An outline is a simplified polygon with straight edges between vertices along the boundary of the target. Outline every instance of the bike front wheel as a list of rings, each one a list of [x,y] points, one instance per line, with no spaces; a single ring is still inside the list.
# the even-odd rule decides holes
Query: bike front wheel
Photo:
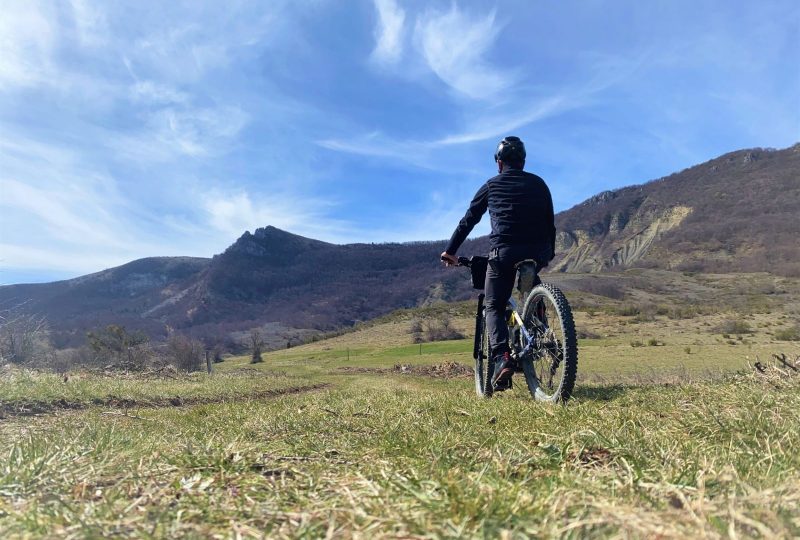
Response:
[[[491,397],[493,393],[493,388],[491,382],[493,371],[493,363],[489,355],[489,350],[488,335],[486,325],[484,302],[484,294],[480,294],[478,302],[475,323],[475,337],[473,355],[475,362],[474,370],[475,382],[475,387],[477,395],[483,397]]]
[[[573,316],[567,299],[557,287],[548,283],[541,283],[532,290],[526,300],[522,317],[525,328],[533,340],[530,352],[521,361],[527,385],[531,395],[535,400],[554,402],[566,402],[572,394],[577,374],[578,354],[577,339]]]

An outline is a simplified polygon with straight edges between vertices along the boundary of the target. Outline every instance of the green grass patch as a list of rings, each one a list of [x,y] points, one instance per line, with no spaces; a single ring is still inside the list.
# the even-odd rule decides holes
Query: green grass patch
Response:
[[[307,537],[336,536],[569,536],[683,537],[712,536],[797,536],[800,493],[800,432],[798,380],[762,379],[755,374],[678,386],[582,386],[568,407],[544,407],[517,391],[491,400],[477,400],[467,380],[435,381],[434,385],[417,384],[417,378],[378,378],[386,383],[264,400],[141,411],[137,418],[103,416],[100,411],[86,411],[61,419],[36,419],[25,429],[0,423],[0,534],[5,536],[164,537],[182,536]]]

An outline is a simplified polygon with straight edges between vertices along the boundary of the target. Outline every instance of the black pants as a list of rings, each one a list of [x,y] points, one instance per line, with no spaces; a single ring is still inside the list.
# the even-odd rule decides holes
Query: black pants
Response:
[[[508,341],[509,337],[505,313],[508,301],[512,293],[516,275],[515,264],[526,259],[534,259],[541,262],[542,252],[540,246],[519,245],[497,247],[490,252],[485,285],[485,301],[487,330],[492,358],[509,351]]]

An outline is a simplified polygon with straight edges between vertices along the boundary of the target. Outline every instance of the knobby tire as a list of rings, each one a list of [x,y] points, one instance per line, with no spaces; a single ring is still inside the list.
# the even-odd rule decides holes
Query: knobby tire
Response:
[[[565,403],[570,397],[574,388],[577,372],[578,356],[577,339],[572,311],[564,294],[554,285],[547,283],[540,283],[530,292],[526,299],[522,319],[529,332],[546,327],[552,329],[552,324],[558,324],[561,334],[560,339],[550,340],[536,349],[533,358],[522,359],[522,367],[530,394],[535,400]],[[560,376],[557,386],[543,384],[536,372],[537,368],[549,375],[552,383],[553,373],[552,368],[554,360],[558,369],[563,363],[563,371]],[[550,324],[541,326],[534,310],[541,301],[545,306],[545,320],[549,319]],[[550,330],[552,335],[556,331]]]
[[[478,396],[487,397],[491,397],[493,392],[491,381],[494,366],[489,356],[488,336],[486,327],[485,310],[483,302],[484,298],[484,294],[480,294],[478,300],[475,324],[475,332],[473,356],[475,361],[474,373],[475,379],[475,388]]]

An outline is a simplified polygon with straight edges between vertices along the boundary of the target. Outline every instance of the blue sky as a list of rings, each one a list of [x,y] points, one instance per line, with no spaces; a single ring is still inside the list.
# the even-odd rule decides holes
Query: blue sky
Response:
[[[800,140],[800,5],[795,1],[465,1],[357,0],[160,2],[5,0],[0,21],[0,283],[43,281],[75,276],[155,254],[208,256],[221,251],[245,231],[269,224],[307,236],[338,243],[448,238],[476,189],[495,171],[491,156],[498,140],[509,133],[521,136],[528,146],[528,168],[549,182],[557,210],[564,210],[599,191],[657,178],[733,150],[748,147],[786,147]],[[473,235],[488,231],[483,222]]]

